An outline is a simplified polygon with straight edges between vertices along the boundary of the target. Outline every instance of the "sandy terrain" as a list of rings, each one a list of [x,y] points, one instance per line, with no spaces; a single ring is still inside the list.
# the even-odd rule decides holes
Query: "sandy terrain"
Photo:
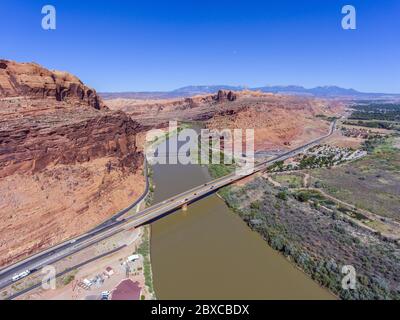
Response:
[[[67,284],[63,283],[68,276],[68,274],[57,279],[57,284],[56,289],[46,290],[39,288],[18,297],[19,300],[99,300],[100,296],[103,291],[108,291],[111,293],[121,281],[128,278],[138,282],[146,299],[151,298],[145,286],[145,281],[143,271],[143,257],[140,256],[139,260],[132,262],[126,263],[127,257],[133,254],[142,240],[142,228],[122,233],[121,235],[117,236],[120,240],[114,238],[106,241],[107,245],[128,243],[128,246],[114,253],[80,267],[79,269],[69,274],[73,276],[73,280]],[[83,251],[86,251],[73,257],[67,262],[71,265],[82,261],[81,255],[94,256],[99,253],[92,247]],[[85,279],[93,279],[100,275],[105,280],[101,283],[95,283],[88,290],[79,285]],[[108,267],[112,268],[112,272],[107,274],[106,270]]]
[[[364,139],[357,137],[349,137],[343,136],[343,134],[339,131],[335,131],[332,136],[325,140],[326,143],[330,145],[339,147],[344,148],[348,148],[359,149]]]

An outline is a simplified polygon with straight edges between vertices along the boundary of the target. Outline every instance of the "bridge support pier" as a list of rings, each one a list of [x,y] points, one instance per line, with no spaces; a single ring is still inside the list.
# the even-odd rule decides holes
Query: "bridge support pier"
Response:
[[[182,207],[182,211],[187,211],[187,204],[184,204]]]

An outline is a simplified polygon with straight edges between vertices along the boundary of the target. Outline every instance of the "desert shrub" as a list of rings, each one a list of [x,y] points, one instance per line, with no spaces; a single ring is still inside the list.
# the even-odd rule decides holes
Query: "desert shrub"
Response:
[[[375,237],[370,243],[368,240],[362,241],[352,235],[364,232],[356,224],[352,224],[341,218],[339,211],[348,214],[352,214],[352,210],[340,207],[331,214],[324,214],[305,203],[296,202],[299,198],[305,201],[309,199],[316,203],[330,203],[318,191],[301,191],[287,198],[285,204],[277,200],[279,193],[286,190],[275,189],[262,178],[257,178],[241,188],[232,188],[229,193],[224,195],[224,199],[229,198],[233,203],[229,206],[236,206],[237,213],[243,218],[254,231],[258,232],[272,248],[279,251],[320,284],[324,286],[343,299],[400,299],[400,292],[398,288],[400,269],[400,259],[396,245],[391,242],[387,242],[367,232],[368,237]],[[342,273],[340,268],[346,264],[354,265],[357,272],[357,290],[344,290],[341,286]],[[263,192],[263,197],[255,201],[249,201],[254,191]],[[262,223],[250,223],[253,216]]]
[[[306,202],[310,200],[311,198],[310,194],[308,193],[302,192],[300,192],[296,194],[295,197],[298,201],[302,202]]]
[[[250,208],[254,210],[259,210],[260,208],[260,203],[259,201],[255,201],[251,203]]]
[[[287,192],[285,191],[281,191],[275,196],[279,199],[286,201],[288,198]]]
[[[317,188],[322,188],[323,186],[322,182],[320,181],[315,181],[314,183],[314,187]]]

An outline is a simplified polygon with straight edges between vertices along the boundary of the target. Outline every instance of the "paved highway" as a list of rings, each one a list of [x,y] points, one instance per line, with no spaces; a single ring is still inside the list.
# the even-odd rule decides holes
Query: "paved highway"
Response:
[[[112,219],[87,233],[73,239],[57,245],[0,270],[0,289],[4,288],[12,283],[12,276],[29,269],[33,273],[45,266],[56,262],[66,257],[115,234],[131,228],[145,224],[163,216],[181,207],[185,204],[195,201],[223,187],[248,176],[264,170],[276,162],[285,160],[303,152],[307,149],[319,143],[324,139],[332,135],[336,127],[336,120],[331,125],[329,133],[302,146],[255,166],[253,171],[249,173],[245,172],[236,172],[191,189],[157,204],[145,209],[133,216],[120,220]]]

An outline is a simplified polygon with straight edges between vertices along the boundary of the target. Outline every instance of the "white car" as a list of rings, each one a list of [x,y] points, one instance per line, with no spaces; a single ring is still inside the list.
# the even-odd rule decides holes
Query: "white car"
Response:
[[[12,279],[13,282],[15,282],[23,278],[24,278],[30,274],[30,270],[26,270],[18,274],[13,276]]]

